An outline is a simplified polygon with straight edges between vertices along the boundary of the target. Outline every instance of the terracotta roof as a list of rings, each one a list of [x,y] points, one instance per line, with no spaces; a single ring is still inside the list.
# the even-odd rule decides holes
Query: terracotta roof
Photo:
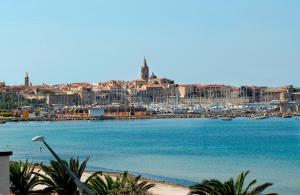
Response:
[[[151,84],[145,84],[147,85],[143,85],[142,87],[147,88],[163,88],[163,86],[162,85],[158,85],[154,84],[155,85]]]

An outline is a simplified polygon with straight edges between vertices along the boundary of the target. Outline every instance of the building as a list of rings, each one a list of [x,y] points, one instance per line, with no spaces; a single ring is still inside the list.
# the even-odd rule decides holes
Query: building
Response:
[[[0,177],[0,194],[6,195],[10,194],[10,171],[9,167],[10,163],[10,157],[12,154],[12,152],[10,151],[0,151],[0,168],[1,172]]]
[[[154,84],[149,83],[145,84],[141,85],[143,86],[138,86],[131,88],[127,89],[128,94],[127,95],[128,102],[133,103],[137,102],[140,103],[152,103],[157,102],[155,103],[169,102],[170,99],[174,100],[174,97],[178,96],[177,95],[177,85],[175,84]]]
[[[174,84],[175,82],[173,80],[161,77],[162,78],[153,77],[155,78],[152,77],[149,82],[152,84]]]
[[[141,68],[141,79],[147,81],[149,80],[149,68],[147,64],[145,57],[144,59],[144,63]]]
[[[46,98],[46,102],[48,105],[52,105],[69,106],[78,105],[80,102],[80,96],[77,94],[47,94]]]
[[[96,87],[92,88],[95,93],[95,103],[98,104],[102,105],[106,105],[114,103],[126,103],[127,101],[127,89],[124,88],[125,83],[120,81],[107,81],[109,82],[101,83]]]
[[[27,72],[26,72],[24,85],[26,86],[24,87],[29,87],[30,86],[30,82],[29,77]]]
[[[190,103],[194,103],[206,105],[209,105],[217,103],[222,105],[229,104],[239,105],[240,104],[249,102],[249,98],[247,97],[243,97],[243,95],[241,95],[241,88],[234,87],[232,86],[213,84],[209,85],[191,84],[189,85],[178,85],[178,92],[181,103],[185,104]]]
[[[166,95],[165,92],[163,85],[158,85],[149,84],[142,86],[138,91],[138,95],[141,102],[147,103],[156,102],[164,102],[165,100]]]
[[[86,91],[83,91],[78,93],[78,94],[80,98],[79,105],[90,105],[95,104],[96,100],[95,99],[95,92],[90,90]]]

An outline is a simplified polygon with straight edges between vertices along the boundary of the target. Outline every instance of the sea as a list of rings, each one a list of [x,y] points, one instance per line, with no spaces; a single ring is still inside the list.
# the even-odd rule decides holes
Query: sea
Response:
[[[241,171],[250,171],[247,182],[256,178],[258,185],[268,181],[274,184],[267,192],[275,192],[285,195],[300,195],[300,121],[293,118],[270,118],[262,120],[255,120],[248,118],[236,118],[231,121],[223,121],[219,119],[163,119],[129,120],[76,121],[30,122],[10,122],[0,125],[0,151],[14,151],[11,160],[18,160],[48,163],[54,158],[41,142],[32,142],[33,137],[39,135],[44,136],[46,141],[56,152],[61,158],[66,159],[73,157],[78,157],[83,160],[89,157],[87,170],[124,171],[128,171],[133,174],[140,174],[146,177],[188,186],[206,179],[219,179],[223,181],[232,177],[236,178]]]

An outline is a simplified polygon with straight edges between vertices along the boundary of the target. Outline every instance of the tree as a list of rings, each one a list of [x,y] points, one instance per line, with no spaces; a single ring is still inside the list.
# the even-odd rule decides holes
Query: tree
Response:
[[[32,163],[28,163],[27,159],[25,163],[20,161],[18,162],[14,162],[10,163],[10,189],[13,194],[18,195],[40,194],[42,194],[38,191],[33,191],[34,187],[38,185],[38,176],[34,174],[34,170],[38,168],[37,167],[36,165]]]
[[[107,175],[103,175],[102,172],[97,172],[93,174],[86,180],[86,184],[93,193],[99,195],[145,195],[149,194],[148,190],[153,187],[154,187],[154,184],[150,184],[146,181],[140,181],[141,177],[142,176],[134,177],[129,177],[127,171],[122,174],[121,174],[114,179],[111,176]]]
[[[196,184],[190,187],[190,195],[259,195],[269,187],[273,185],[272,183],[265,183],[256,187],[253,186],[257,183],[256,179],[252,180],[244,189],[244,184],[246,176],[249,174],[249,171],[245,171],[247,172],[242,172],[237,178],[235,182],[233,178],[231,178],[224,182],[224,183],[218,180],[214,179],[209,180],[205,180],[201,183],[200,184]],[[278,193],[267,193],[269,194],[264,194],[267,195],[275,195]],[[252,190],[249,189],[252,188]]]
[[[67,173],[64,169],[62,165],[57,161],[51,161],[49,166],[42,166],[42,171],[46,174],[41,174],[37,173],[37,175],[41,178],[39,182],[41,184],[47,186],[43,189],[44,193],[49,194],[54,193],[60,195],[66,195],[66,194],[70,195],[79,194],[79,192],[75,183],[72,179]],[[86,167],[89,157],[80,164],[79,162],[79,158],[76,159],[72,158],[68,161],[70,162],[64,161],[62,162],[80,179]]]

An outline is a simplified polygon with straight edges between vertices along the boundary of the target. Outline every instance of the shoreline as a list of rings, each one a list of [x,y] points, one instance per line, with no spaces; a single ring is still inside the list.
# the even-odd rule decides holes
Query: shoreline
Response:
[[[172,194],[173,195],[187,195],[190,191],[188,187],[174,183],[158,180],[147,178],[143,176],[142,175],[141,180],[142,181],[146,181],[155,185],[155,186],[148,190],[153,195],[168,195]],[[81,182],[85,182],[87,178],[91,175],[97,171],[89,170],[85,170],[87,171],[84,171],[81,177]],[[110,171],[101,171],[104,175],[108,175],[112,177],[114,179],[119,175],[123,173],[124,172]],[[40,190],[44,188],[44,186],[42,185],[37,185],[39,186],[35,187],[36,190]],[[127,174],[131,177],[135,177],[137,176],[129,173]],[[34,171],[39,171],[41,167],[37,167]],[[42,171],[39,173],[44,174]]]
[[[298,117],[300,116],[300,112],[294,112],[290,113],[216,113],[194,114],[156,114],[145,116],[120,116],[116,115],[106,116],[100,118],[88,117],[73,116],[73,117],[50,118],[38,118],[24,119],[16,117],[0,117],[0,120],[4,120],[7,122],[20,122],[41,121],[63,121],[84,120],[88,121],[109,120],[136,120],[159,119],[165,119],[188,118],[202,118],[213,119],[225,117],[235,118],[239,117],[244,118],[267,117],[280,117],[285,118]]]
[[[186,186],[170,182],[166,181],[158,180],[145,177],[142,174],[141,180],[144,181],[155,184],[155,186],[149,190],[153,195],[171,195],[169,194],[176,195],[187,195],[189,192],[189,188]],[[109,175],[114,178],[123,173],[124,172],[112,171],[100,171],[104,174]],[[92,174],[96,172],[96,171],[91,170],[87,170],[83,172],[82,181],[85,181],[86,178]],[[135,177],[138,175],[134,175],[130,173],[128,173],[129,176]]]

